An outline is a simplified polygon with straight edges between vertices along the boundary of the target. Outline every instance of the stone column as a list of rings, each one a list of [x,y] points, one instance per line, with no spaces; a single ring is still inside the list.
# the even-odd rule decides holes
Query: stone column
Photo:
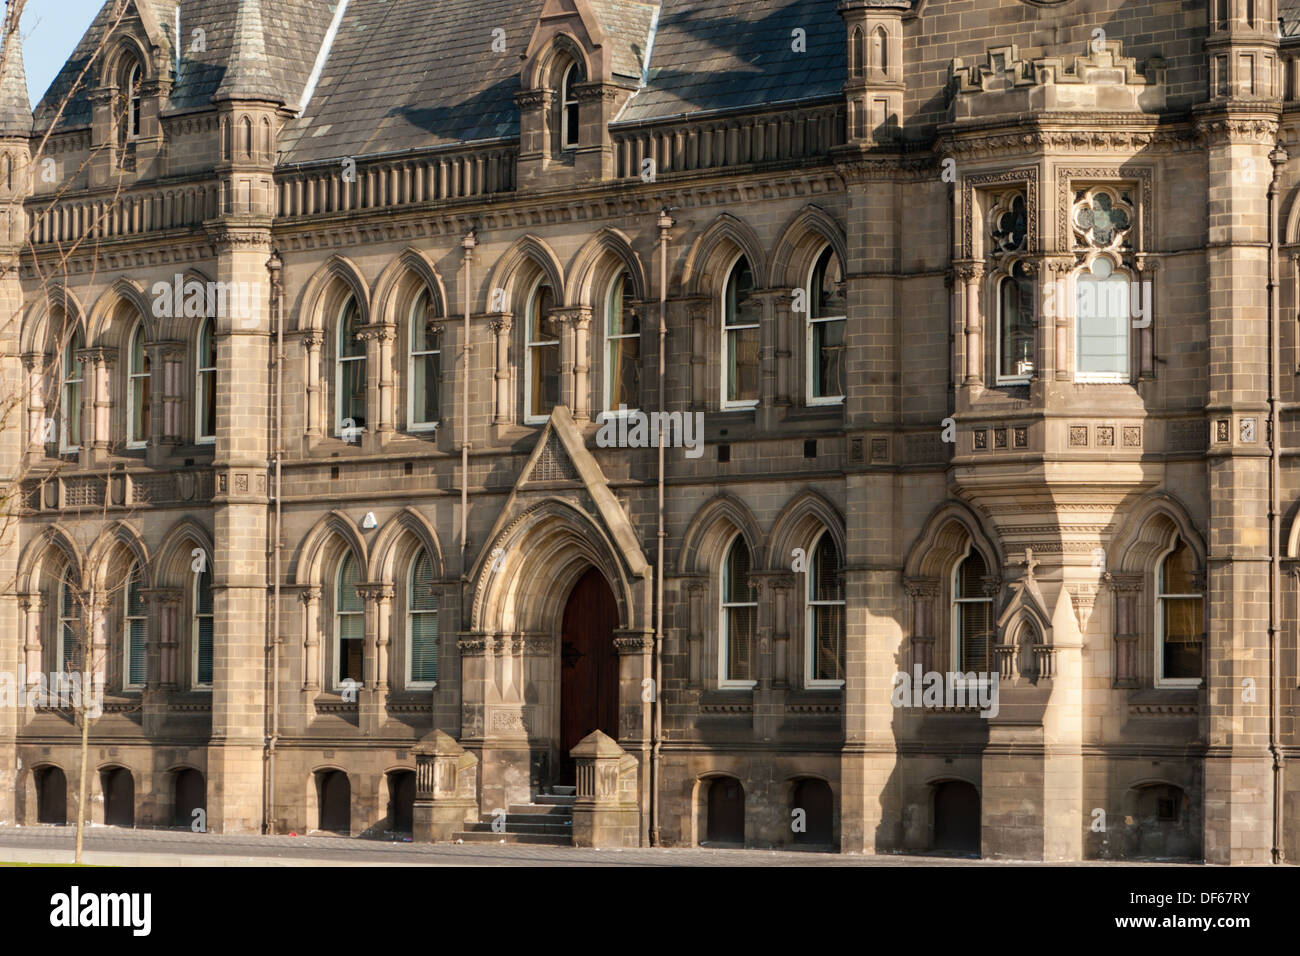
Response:
[[[785,690],[802,681],[797,671],[797,662],[799,658],[795,644],[791,639],[791,619],[799,602],[791,597],[796,582],[792,575],[784,573],[772,578],[771,584],[774,606],[774,621],[772,663],[772,688]],[[793,633],[799,633],[801,629],[796,625]]]
[[[36,683],[39,675],[43,670],[41,637],[42,631],[41,626],[44,609],[44,595],[39,592],[32,592],[19,596],[20,608],[23,613],[23,626],[24,642],[23,649],[24,675],[23,680],[19,682],[21,687],[26,687]]]
[[[1103,579],[1114,596],[1114,639],[1115,643],[1114,662],[1114,687],[1137,687],[1140,676],[1138,651],[1140,630],[1138,620],[1137,603],[1145,580],[1143,574],[1121,574],[1107,572]]]
[[[161,644],[160,679],[163,688],[177,688],[180,683],[180,662],[178,658],[178,647],[180,643],[180,630],[181,626],[180,613],[183,599],[181,593],[173,590],[163,598],[162,609],[162,618],[164,625]],[[191,685],[196,675],[190,674]]]
[[[692,347],[690,360],[691,380],[691,410],[705,410],[709,405],[708,362],[710,337],[709,323],[714,311],[709,299],[701,297],[687,300],[687,310],[689,315]]]
[[[1151,310],[1148,320],[1137,319],[1134,321],[1147,321],[1138,327],[1139,379],[1150,380],[1155,378],[1153,337],[1155,304],[1154,287],[1155,277],[1159,267],[1159,260],[1140,254],[1135,257],[1135,270],[1142,304]]]
[[[572,310],[568,317],[573,329],[574,354],[573,375],[573,418],[580,424],[591,420],[591,392],[589,375],[591,366],[590,341],[590,326],[592,318],[592,310],[588,308]]]
[[[495,391],[494,425],[508,425],[511,420],[511,371],[509,359],[510,334],[512,327],[512,315],[508,313],[497,313],[489,321],[489,326],[494,336],[495,346],[495,371],[494,375]]]
[[[965,317],[964,329],[966,374],[964,382],[965,386],[982,386],[984,377],[984,361],[980,301],[980,282],[983,266],[982,262],[964,259],[956,264],[957,275],[964,287]]]
[[[323,434],[322,426],[320,368],[320,353],[324,335],[317,330],[301,336],[300,342],[305,354],[305,377],[307,397],[305,407],[305,430],[308,440],[314,440],[321,438]]]
[[[46,438],[45,415],[45,380],[47,357],[44,353],[24,353],[22,359],[24,370],[27,376],[28,389],[28,430],[27,453],[32,456],[43,457],[45,453]],[[58,436],[55,432],[52,436],[56,445]]]
[[[789,290],[769,289],[757,292],[756,297],[761,303],[759,362],[760,361],[759,419],[770,427],[775,424],[774,411],[777,395],[777,315],[782,304],[789,304]]]
[[[939,580],[931,578],[908,578],[903,582],[912,604],[911,665],[912,672],[919,664],[922,675],[934,669],[934,647],[935,637],[933,612],[939,588]],[[950,669],[957,670],[955,665]]]
[[[309,587],[299,592],[299,598],[303,605],[303,624],[304,670],[303,691],[313,695],[320,690],[320,662],[319,655],[320,643],[318,618],[321,593],[320,587]]]
[[[112,404],[109,376],[109,370],[115,358],[115,350],[100,348],[90,348],[79,351],[76,357],[82,362],[83,388],[82,436],[79,442],[81,447],[84,461],[93,461],[108,451],[110,435],[109,430]]]
[[[186,387],[185,364],[186,352],[182,344],[172,342],[155,345],[154,367],[162,370],[162,389],[154,388],[155,407],[153,413],[155,441],[171,450],[182,444],[187,431],[183,418],[184,398],[189,391]],[[200,399],[195,388],[193,402]]]
[[[687,631],[688,653],[688,687],[699,688],[703,686],[707,674],[705,654],[707,630],[704,610],[707,600],[709,584],[705,577],[686,579],[684,585],[688,608],[688,626]]]
[[[366,344],[367,360],[367,420],[376,422],[375,434],[379,436],[381,444],[387,440],[395,429],[393,345],[396,340],[396,325],[377,323],[364,327],[358,337]]]

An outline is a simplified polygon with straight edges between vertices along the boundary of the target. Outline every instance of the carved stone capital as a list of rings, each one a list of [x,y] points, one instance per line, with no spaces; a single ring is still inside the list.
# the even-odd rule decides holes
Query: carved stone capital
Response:
[[[321,588],[317,587],[309,587],[301,590],[298,595],[299,599],[303,605],[307,605],[318,602],[321,597]]]
[[[494,334],[498,336],[509,333],[513,326],[513,314],[508,312],[495,313],[488,321],[489,328]]]
[[[1108,589],[1118,593],[1134,593],[1142,590],[1144,585],[1144,576],[1140,573],[1120,573],[1106,572],[1102,577],[1102,581]]]

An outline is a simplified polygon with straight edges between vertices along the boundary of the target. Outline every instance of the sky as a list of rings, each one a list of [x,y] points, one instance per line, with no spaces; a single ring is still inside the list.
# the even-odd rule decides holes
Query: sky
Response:
[[[106,0],[28,0],[24,13],[21,27],[24,40],[24,55],[31,105],[35,106],[74,49]]]

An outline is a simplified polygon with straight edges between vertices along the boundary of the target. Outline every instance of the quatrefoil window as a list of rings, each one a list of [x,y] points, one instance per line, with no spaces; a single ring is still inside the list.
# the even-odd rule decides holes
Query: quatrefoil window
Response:
[[[991,228],[990,233],[995,253],[1002,254],[1018,251],[1024,248],[1028,226],[1027,206],[1024,194],[1016,192],[1002,197],[991,213]]]
[[[1133,210],[1127,194],[1117,195],[1107,190],[1081,191],[1076,197],[1074,222],[1076,231],[1083,244],[1103,248],[1122,247],[1127,249],[1130,245],[1128,234],[1133,222]]]

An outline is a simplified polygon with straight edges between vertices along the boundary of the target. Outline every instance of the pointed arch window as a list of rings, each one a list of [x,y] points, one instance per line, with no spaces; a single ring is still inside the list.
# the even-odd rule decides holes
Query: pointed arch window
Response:
[[[641,360],[640,346],[641,328],[640,317],[631,300],[631,276],[623,271],[612,284],[607,306],[606,331],[606,350],[604,400],[606,411],[616,412],[621,406],[630,410],[639,408]]]
[[[757,611],[757,602],[753,600],[748,580],[751,567],[750,551],[742,535],[738,534],[733,538],[724,558],[721,579],[720,630],[720,687],[749,688],[755,685],[754,645]]]
[[[981,554],[973,547],[969,547],[966,556],[955,566],[951,583],[952,603],[952,659],[961,673],[987,673],[991,671],[993,630],[992,609],[993,597],[986,593],[985,583],[988,573],[986,564]]]
[[[60,449],[61,454],[71,454],[79,451],[82,437],[82,399],[84,380],[83,363],[79,355],[84,349],[84,337],[81,330],[77,329],[63,351],[61,366],[62,383],[60,400],[61,404],[60,415],[61,424]]]
[[[559,396],[559,373],[560,343],[555,319],[551,314],[556,302],[550,283],[542,279],[529,296],[526,319],[525,367],[526,395],[526,424],[543,424],[557,403]]]
[[[576,86],[584,81],[585,75],[581,64],[574,62],[565,70],[561,85],[561,143],[564,150],[574,149],[579,145],[580,133],[580,107],[577,95]]]
[[[823,532],[812,550],[807,573],[807,608],[805,630],[807,637],[805,678],[808,687],[838,687],[844,684],[844,663],[846,612],[842,562],[838,548],[829,532]]]
[[[1029,382],[1034,372],[1035,320],[1034,309],[1035,285],[1026,273],[1022,263],[1016,263],[1009,274],[1001,279],[998,286],[998,363],[997,378],[998,384],[1016,384]]]
[[[130,339],[128,379],[127,377],[128,400],[127,404],[129,419],[128,448],[144,448],[147,444],[150,432],[151,398],[151,373],[150,360],[146,345],[146,328],[142,318],[136,325]]]
[[[209,318],[204,321],[198,338],[196,382],[196,438],[198,443],[205,444],[214,443],[216,436],[216,391],[217,375],[213,320]]]
[[[59,583],[58,608],[60,637],[57,647],[56,673],[73,673],[82,671],[82,650],[81,605],[76,587],[68,578],[69,568]]]
[[[441,332],[440,315],[434,299],[427,288],[422,290],[413,303],[409,319],[410,337],[408,384],[408,426],[411,431],[435,430],[440,419],[439,385],[441,380]]]
[[[142,688],[146,681],[146,652],[147,622],[146,607],[142,594],[142,574],[138,561],[131,568],[127,579],[122,648],[123,646],[122,683],[125,688]]]
[[[759,397],[759,362],[761,305],[755,295],[755,278],[747,258],[741,255],[732,266],[723,292],[722,310],[723,318],[722,408],[742,408],[757,406]]]
[[[209,687],[213,684],[214,670],[214,610],[211,566],[205,555],[201,571],[195,574],[193,583],[191,643],[193,650],[193,685],[197,687]]]
[[[334,686],[336,690],[344,690],[344,681],[351,681],[360,686],[363,679],[362,668],[364,641],[364,605],[357,589],[360,582],[358,566],[354,556],[349,552],[340,563],[336,577],[334,599],[335,616],[334,639]]]
[[[809,281],[808,296],[809,311],[806,336],[808,403],[814,405],[838,404],[844,400],[845,392],[843,360],[847,305],[846,289],[840,259],[828,244],[814,264]]]
[[[1178,537],[1159,564],[1156,605],[1158,639],[1156,643],[1158,686],[1199,686],[1203,677],[1204,607],[1195,554],[1186,542]]]
[[[346,438],[353,430],[365,429],[366,423],[367,360],[365,343],[360,340],[361,312],[355,295],[349,295],[340,312],[337,323],[336,338],[336,435]]]
[[[882,74],[888,71],[888,41],[886,33],[883,27],[877,27],[872,34],[872,61],[876,70]]]
[[[132,63],[128,71],[126,87],[127,105],[127,122],[128,138],[133,139],[139,137],[141,129],[141,77],[139,63]]]
[[[850,63],[852,77],[863,77],[866,59],[865,37],[860,27],[855,27],[852,32],[850,43]]]
[[[434,576],[433,563],[427,549],[421,549],[411,564],[407,590],[407,610],[406,686],[412,688],[429,688],[435,685],[437,677],[437,659],[439,628],[439,613],[438,600],[434,590]]]

